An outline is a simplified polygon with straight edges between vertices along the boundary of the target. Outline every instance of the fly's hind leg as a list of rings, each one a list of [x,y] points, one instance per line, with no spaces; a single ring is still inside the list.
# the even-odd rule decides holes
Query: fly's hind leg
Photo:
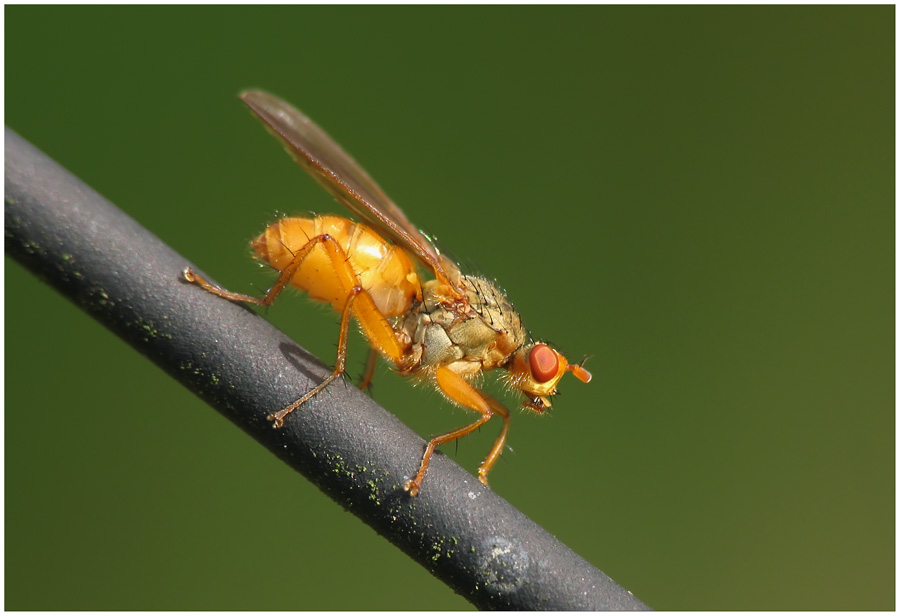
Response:
[[[275,283],[262,298],[231,292],[210,283],[201,277],[190,267],[185,268],[183,275],[186,280],[201,287],[208,292],[232,301],[255,304],[261,306],[270,306],[289,283],[307,255],[313,250],[318,243],[333,239],[327,235],[321,235],[313,238],[294,254],[288,265],[279,272],[279,276]]]
[[[479,479],[484,485],[488,485],[487,475],[499,458],[507,438],[510,420],[510,413],[504,406],[486,394],[473,387],[462,377],[444,366],[435,371],[438,386],[448,397],[463,406],[481,413],[481,417],[471,424],[433,438],[427,445],[416,477],[406,482],[405,489],[412,496],[416,496],[420,490],[431,459],[437,446],[456,440],[474,431],[492,418],[495,412],[503,418],[503,426],[490,452],[481,465],[478,472]]]

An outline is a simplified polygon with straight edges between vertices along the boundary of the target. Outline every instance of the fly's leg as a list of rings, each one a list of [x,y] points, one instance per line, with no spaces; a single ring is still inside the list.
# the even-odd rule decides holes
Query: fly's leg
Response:
[[[301,398],[282,410],[267,417],[276,429],[282,427],[284,418],[319,393],[332,382],[343,374],[345,370],[347,344],[350,326],[351,314],[357,318],[372,346],[389,356],[399,366],[404,366],[404,358],[406,350],[399,342],[394,331],[376,306],[370,294],[357,284],[350,291],[342,313],[337,358],[333,373],[320,384],[308,392]],[[338,262],[356,277],[345,258]],[[336,243],[331,247],[343,254],[343,250]]]
[[[507,438],[510,420],[510,413],[504,406],[486,394],[473,387],[460,376],[448,368],[442,367],[436,371],[437,382],[442,391],[454,401],[465,407],[481,413],[481,417],[469,425],[438,436],[430,440],[426,447],[419,470],[414,479],[406,481],[405,488],[411,496],[416,496],[420,490],[430,461],[437,446],[453,441],[469,434],[491,419],[495,412],[503,418],[503,427],[490,452],[481,465],[478,472],[479,479],[484,485],[488,485],[487,475],[499,457]]]
[[[321,235],[313,238],[294,254],[289,264],[280,272],[275,284],[267,291],[263,298],[232,292],[212,284],[196,274],[192,268],[188,267],[183,271],[183,275],[186,280],[201,287],[208,292],[232,301],[250,303],[261,306],[270,306],[289,283],[307,255],[313,250],[318,243],[330,240],[334,241],[329,235]]]
[[[378,353],[373,347],[370,351],[367,361],[363,378],[359,386],[359,389],[365,391],[371,386],[373,379],[377,363],[377,359]]]
[[[283,409],[267,416],[268,420],[273,422],[273,427],[281,428],[285,417],[321,392],[332,382],[341,376],[345,370],[347,343],[352,302],[359,294],[364,292],[361,287],[357,286],[352,289],[342,312],[341,322],[336,363],[332,374],[319,384],[305,394],[299,399]]]

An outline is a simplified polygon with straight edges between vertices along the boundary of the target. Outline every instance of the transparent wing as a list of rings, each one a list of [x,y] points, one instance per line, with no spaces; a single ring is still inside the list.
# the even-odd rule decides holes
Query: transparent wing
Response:
[[[240,98],[274,135],[280,139],[287,150],[308,174],[350,211],[355,214],[364,222],[382,232],[395,243],[409,250],[440,278],[449,283],[447,268],[452,267],[428,239],[409,221],[405,215],[368,174],[344,149],[303,113],[284,101],[268,93],[259,90],[242,92]]]

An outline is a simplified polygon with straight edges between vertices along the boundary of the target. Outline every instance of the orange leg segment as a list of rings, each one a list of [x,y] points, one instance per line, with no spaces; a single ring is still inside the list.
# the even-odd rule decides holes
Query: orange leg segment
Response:
[[[473,387],[462,377],[444,366],[436,370],[437,383],[443,392],[454,401],[465,407],[481,413],[481,417],[471,424],[433,438],[427,445],[416,477],[406,483],[405,488],[412,497],[417,495],[436,447],[469,434],[492,418],[494,411],[503,418],[503,427],[488,455],[482,463],[478,471],[479,479],[484,485],[488,485],[487,475],[498,460],[507,439],[510,421],[510,413],[504,406],[486,394]]]
[[[340,244],[327,233],[313,238],[294,254],[291,261],[280,273],[276,282],[262,298],[231,292],[211,284],[198,275],[190,268],[186,268],[183,275],[185,279],[216,295],[232,301],[243,302],[264,306],[271,305],[284,288],[288,285],[305,258],[317,244],[322,244],[328,254],[336,275],[342,282],[342,286],[348,291],[342,314],[336,364],[332,374],[298,400],[281,410],[268,416],[276,429],[282,427],[284,418],[319,393],[344,372],[351,314],[356,317],[374,350],[379,351],[386,355],[402,369],[406,368],[405,361],[406,349],[400,342],[390,324],[378,309],[370,294],[360,286],[359,279]],[[373,370],[375,364],[370,360]]]

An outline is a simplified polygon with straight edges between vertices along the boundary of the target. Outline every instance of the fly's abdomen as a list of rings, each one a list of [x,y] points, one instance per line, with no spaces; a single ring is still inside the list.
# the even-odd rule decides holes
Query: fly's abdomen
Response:
[[[379,311],[386,317],[400,316],[408,311],[417,295],[421,295],[420,284],[413,265],[406,253],[383,239],[366,226],[338,216],[322,216],[313,218],[300,218],[286,217],[271,225],[251,244],[257,256],[280,271],[287,267],[298,253],[313,239],[327,234],[335,240],[345,254],[362,287],[371,295]],[[343,310],[350,290],[336,273],[325,246],[318,241],[303,260],[291,281],[292,285],[305,291],[311,298],[329,303],[338,311]]]

